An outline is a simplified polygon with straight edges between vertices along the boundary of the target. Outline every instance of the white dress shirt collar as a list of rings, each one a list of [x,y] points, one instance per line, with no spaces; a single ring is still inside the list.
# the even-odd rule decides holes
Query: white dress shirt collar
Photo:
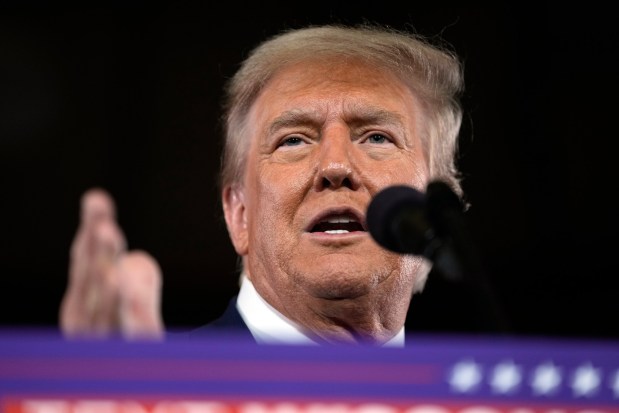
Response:
[[[287,344],[310,345],[318,345],[318,343],[310,338],[309,334],[303,331],[302,327],[285,317],[263,299],[255,289],[251,281],[245,276],[241,276],[241,283],[237,301],[237,309],[253,336],[259,344]],[[405,332],[403,327],[393,338],[382,345],[385,347],[404,347]]]

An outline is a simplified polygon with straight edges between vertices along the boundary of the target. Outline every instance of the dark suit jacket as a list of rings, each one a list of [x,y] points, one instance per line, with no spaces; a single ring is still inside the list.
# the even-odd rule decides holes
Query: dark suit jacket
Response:
[[[237,300],[237,296],[234,296],[230,301],[226,309],[220,317],[208,323],[193,330],[188,333],[189,338],[195,338],[206,337],[220,334],[233,335],[237,336],[241,339],[246,339],[255,342],[255,340],[250,331],[247,325],[246,325],[236,307]]]

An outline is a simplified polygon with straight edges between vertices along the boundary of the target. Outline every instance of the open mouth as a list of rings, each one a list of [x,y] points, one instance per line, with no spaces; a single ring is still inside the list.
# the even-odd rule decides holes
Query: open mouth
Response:
[[[314,233],[339,234],[343,234],[355,232],[365,232],[366,229],[361,220],[357,215],[351,212],[344,213],[331,213],[323,216],[316,220],[314,224],[310,226],[309,232]]]

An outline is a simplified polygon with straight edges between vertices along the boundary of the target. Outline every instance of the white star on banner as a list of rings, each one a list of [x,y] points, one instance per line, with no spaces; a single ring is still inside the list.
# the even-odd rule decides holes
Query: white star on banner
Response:
[[[534,394],[539,395],[547,395],[556,391],[562,380],[561,373],[561,369],[555,365],[552,361],[549,361],[536,367],[533,373],[533,376],[530,384],[533,389]]]
[[[463,393],[473,391],[478,386],[481,381],[482,377],[480,366],[472,360],[460,361],[452,368],[450,376],[448,380],[453,390]]]
[[[573,374],[571,386],[575,397],[584,396],[590,396],[596,392],[600,384],[600,370],[592,366],[591,363],[587,363],[578,367]]]
[[[522,374],[521,373],[521,368],[513,363],[510,359],[509,361],[504,361],[494,367],[490,383],[490,385],[494,392],[504,394],[513,391],[517,388],[521,381]]]
[[[610,386],[613,391],[614,395],[615,398],[619,398],[619,369],[618,369],[613,376],[610,383]]]

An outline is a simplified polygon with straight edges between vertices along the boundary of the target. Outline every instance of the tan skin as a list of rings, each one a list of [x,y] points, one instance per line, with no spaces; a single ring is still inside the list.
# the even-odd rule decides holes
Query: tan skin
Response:
[[[314,223],[330,217],[351,217],[363,223],[365,211],[372,197],[386,186],[402,183],[423,189],[428,180],[428,169],[420,141],[421,105],[409,89],[397,78],[372,66],[321,60],[286,67],[272,78],[253,105],[249,115],[247,130],[252,131],[247,154],[247,164],[243,182],[223,189],[224,209],[231,238],[238,254],[242,256],[249,277],[262,297],[286,317],[304,326],[315,338],[329,342],[383,342],[394,336],[403,326],[412,293],[416,288],[421,267],[420,258],[389,253],[377,245],[367,232],[357,227],[350,231],[328,233],[315,227]]]

